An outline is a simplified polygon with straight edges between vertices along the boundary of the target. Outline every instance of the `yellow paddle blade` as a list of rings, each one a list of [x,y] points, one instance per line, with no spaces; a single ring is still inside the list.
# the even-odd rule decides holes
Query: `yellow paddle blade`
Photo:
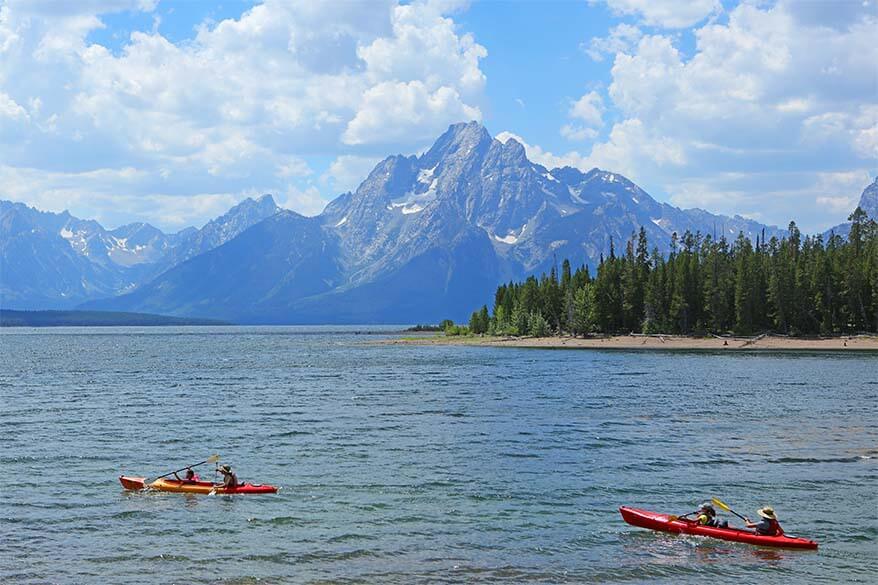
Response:
[[[719,499],[714,497],[713,499],[712,497],[712,503],[718,507],[726,511],[731,511],[730,507],[725,503]]]
[[[210,456],[207,461],[209,463],[214,463],[220,460],[220,456],[217,454],[213,454],[215,455]]]

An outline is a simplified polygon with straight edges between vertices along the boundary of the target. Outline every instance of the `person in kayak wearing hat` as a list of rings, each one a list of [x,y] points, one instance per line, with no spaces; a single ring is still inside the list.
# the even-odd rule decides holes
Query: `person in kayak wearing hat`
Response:
[[[749,518],[745,518],[745,523],[748,528],[754,528],[757,534],[768,536],[783,536],[784,532],[779,523],[773,508],[767,506],[757,510],[757,514],[763,519],[755,523],[750,521]]]
[[[191,467],[187,467],[185,477],[181,479],[175,472],[174,477],[179,481],[187,483],[194,483],[200,480],[199,476],[197,475]]]
[[[234,489],[238,487],[239,483],[238,479],[236,475],[233,471],[230,465],[227,464],[220,466],[219,471],[223,476],[222,487],[226,489]]]
[[[701,525],[712,527],[727,527],[728,523],[726,522],[720,522],[716,517],[716,512],[713,506],[709,503],[703,503],[697,513],[696,522]]]

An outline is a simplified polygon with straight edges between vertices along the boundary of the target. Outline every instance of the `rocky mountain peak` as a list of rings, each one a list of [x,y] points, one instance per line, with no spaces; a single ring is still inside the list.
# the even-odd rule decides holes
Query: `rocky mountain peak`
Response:
[[[502,149],[505,160],[523,161],[527,160],[525,148],[521,143],[514,138],[508,138],[503,145]]]
[[[445,133],[439,137],[431,148],[420,160],[421,166],[433,167],[441,161],[451,158],[459,159],[467,158],[484,153],[493,140],[487,130],[480,123],[473,121],[468,123],[460,123],[451,125]]]
[[[878,176],[863,192],[859,202],[859,206],[870,218],[878,220]]]

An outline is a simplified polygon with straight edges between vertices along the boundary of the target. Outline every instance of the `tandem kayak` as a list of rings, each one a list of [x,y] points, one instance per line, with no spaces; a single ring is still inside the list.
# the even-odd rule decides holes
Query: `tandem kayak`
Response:
[[[233,489],[227,489],[218,484],[200,481],[196,482],[167,479],[160,479],[147,483],[146,478],[126,476],[120,476],[119,481],[126,490],[141,490],[146,488],[159,491],[183,493],[232,495],[239,494],[261,494],[276,493],[279,488],[275,486],[259,484],[244,483]]]
[[[819,544],[808,539],[789,536],[767,536],[758,534],[753,531],[734,528],[724,528],[703,526],[692,520],[677,518],[669,515],[645,510],[622,506],[619,510],[625,522],[632,525],[653,530],[678,534],[685,534],[696,535],[737,542],[770,547],[801,549],[817,549]]]

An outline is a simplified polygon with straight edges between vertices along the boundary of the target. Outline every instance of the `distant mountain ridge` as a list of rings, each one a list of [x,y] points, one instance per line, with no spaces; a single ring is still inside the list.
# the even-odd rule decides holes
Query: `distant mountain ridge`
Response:
[[[548,169],[529,160],[522,145],[513,139],[502,142],[490,136],[485,128],[474,122],[452,125],[422,156],[393,155],[379,162],[355,191],[339,195],[316,218],[278,209],[270,197],[246,201],[202,228],[173,236],[158,260],[128,266],[153,271],[117,296],[91,294],[81,306],[88,309],[145,312],[182,316],[217,318],[240,323],[375,323],[436,322],[447,317],[458,319],[492,296],[497,283],[548,270],[563,259],[594,267],[614,242],[618,253],[623,253],[626,241],[643,226],[652,245],[667,253],[673,232],[721,233],[731,240],[741,231],[751,238],[782,236],[786,231],[738,216],[728,217],[697,209],[683,210],[658,201],[622,175],[594,168],[586,173],[571,167]],[[73,246],[62,237],[53,237],[53,253],[67,259]]]
[[[67,212],[55,213],[38,211],[23,204],[0,200],[0,306],[9,309],[70,308],[90,299],[115,296],[131,291],[174,265],[228,241],[245,229],[280,210],[269,194],[256,201],[249,199],[234,207],[225,215],[205,225],[202,229],[188,228],[174,234],[166,234],[149,224],[133,223],[108,231],[96,221],[76,218]]]
[[[421,322],[461,316],[491,295],[497,282],[548,269],[562,258],[594,266],[613,240],[620,247],[642,225],[653,243],[666,252],[671,232],[724,230],[732,237],[742,230],[752,237],[764,230],[769,237],[784,232],[740,217],[730,218],[698,210],[684,211],[656,201],[624,176],[596,169],[587,173],[571,168],[549,170],[528,160],[520,142],[495,140],[479,123],[453,124],[422,156],[390,156],[379,163],[355,191],[338,196],[318,217],[308,218],[287,211],[257,224],[229,242],[172,269],[131,294],[86,305],[91,308],[160,312],[177,315],[212,316],[239,322],[327,323],[332,322]]]

